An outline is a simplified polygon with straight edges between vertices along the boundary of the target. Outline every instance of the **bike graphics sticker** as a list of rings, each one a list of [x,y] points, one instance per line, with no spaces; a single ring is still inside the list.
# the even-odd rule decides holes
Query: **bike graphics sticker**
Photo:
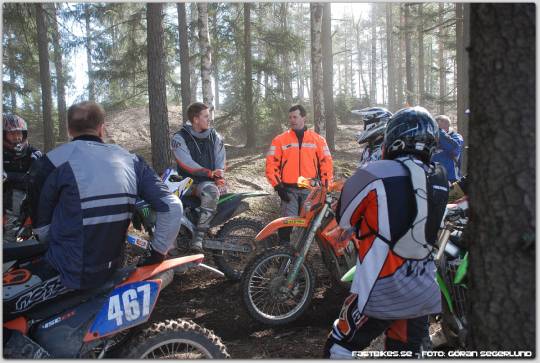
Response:
[[[121,286],[113,290],[97,315],[85,339],[85,341],[102,337],[131,327],[145,322],[149,317],[153,309],[159,293],[160,281],[140,281]]]
[[[303,225],[305,224],[305,220],[303,219],[289,219],[291,220],[287,220],[283,221],[283,224],[290,225]]]

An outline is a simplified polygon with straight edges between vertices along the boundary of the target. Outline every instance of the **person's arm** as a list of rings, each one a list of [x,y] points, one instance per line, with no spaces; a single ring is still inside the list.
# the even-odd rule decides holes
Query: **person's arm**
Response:
[[[58,199],[63,186],[62,184],[61,167],[60,168],[56,168],[46,175],[46,179],[39,188],[36,184],[36,187],[40,193],[32,196],[38,199],[39,203],[35,204],[30,203],[30,210],[33,227],[33,231],[38,237],[41,242],[47,242],[49,238],[49,233],[50,225],[55,207],[58,203]]]
[[[218,169],[225,170],[226,158],[226,152],[223,140],[223,138],[217,132],[215,133],[216,139],[214,145],[215,164],[215,168]]]
[[[460,144],[456,141],[450,137],[450,135],[443,130],[440,130],[439,135],[439,148],[450,155],[452,158],[456,158],[456,160],[459,156],[460,150]]]
[[[47,156],[45,156],[38,159],[33,162],[28,173],[28,179],[27,196],[33,228],[37,228],[37,224],[40,212],[40,196],[45,183],[48,177],[55,169],[54,165]]]
[[[171,141],[171,148],[174,154],[174,156],[179,167],[184,170],[190,174],[198,176],[203,176],[212,177],[212,171],[208,169],[203,167],[192,159],[191,154],[184,139],[181,135],[177,133],[173,137]]]
[[[176,195],[170,193],[165,185],[156,174],[141,157],[137,156],[135,162],[135,167],[137,178],[138,196],[148,202],[156,213],[156,222],[152,242],[151,240],[152,249],[164,256],[172,248],[180,229],[183,212],[182,204]]]
[[[320,170],[319,170],[321,178],[321,183],[329,185],[333,180],[333,162],[329,148],[326,141],[323,137],[319,136],[317,144],[318,151],[317,152],[318,161]]]
[[[271,145],[266,155],[266,167],[265,171],[266,177],[271,186],[274,187],[281,183],[281,170],[280,170],[282,155],[281,145],[280,144],[277,137],[272,140]]]

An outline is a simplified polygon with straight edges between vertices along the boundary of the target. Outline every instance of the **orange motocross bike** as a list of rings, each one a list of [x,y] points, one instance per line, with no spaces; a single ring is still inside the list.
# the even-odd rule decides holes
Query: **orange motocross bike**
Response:
[[[262,241],[282,228],[294,227],[291,239],[292,248],[278,247],[267,250],[258,256],[245,268],[241,285],[244,303],[250,315],[259,322],[270,325],[279,325],[291,322],[299,318],[309,306],[313,296],[315,284],[315,276],[307,258],[312,243],[316,239],[324,263],[336,284],[343,284],[340,279],[356,262],[357,255],[353,237],[343,240],[342,231],[335,219],[335,210],[339,193],[343,185],[343,181],[339,181],[328,186],[322,184],[317,180],[300,177],[297,182],[299,187],[309,188],[311,191],[302,207],[300,216],[278,218],[267,225],[256,237],[256,241]]]

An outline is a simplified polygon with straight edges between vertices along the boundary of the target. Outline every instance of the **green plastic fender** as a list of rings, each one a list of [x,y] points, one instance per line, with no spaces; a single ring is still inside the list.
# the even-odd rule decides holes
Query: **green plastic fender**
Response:
[[[442,293],[446,301],[448,306],[451,313],[454,313],[453,305],[449,291],[444,281],[440,275],[437,271],[436,276],[437,282]]]
[[[463,260],[458,267],[456,274],[454,278],[454,284],[460,284],[465,277],[468,269],[468,251],[464,256]]]
[[[341,279],[342,282],[352,282],[352,280],[353,280],[356,268],[356,266],[354,266],[342,276]]]

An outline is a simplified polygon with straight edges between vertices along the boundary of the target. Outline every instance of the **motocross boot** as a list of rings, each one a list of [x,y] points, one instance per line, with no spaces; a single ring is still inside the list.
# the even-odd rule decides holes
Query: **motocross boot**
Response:
[[[203,252],[203,247],[202,243],[210,226],[210,222],[215,214],[215,211],[203,207],[199,207],[200,216],[196,227],[193,234],[193,238],[190,244],[190,250],[197,252]]]

